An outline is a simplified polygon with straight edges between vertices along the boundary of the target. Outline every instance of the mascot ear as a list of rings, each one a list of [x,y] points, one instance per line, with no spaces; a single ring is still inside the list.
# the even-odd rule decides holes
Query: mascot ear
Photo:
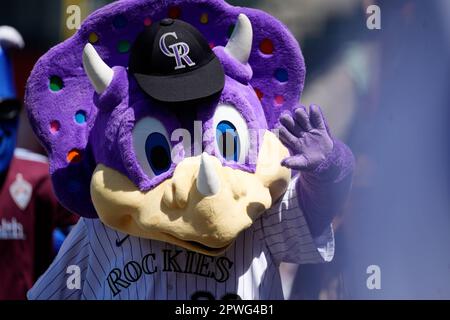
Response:
[[[82,60],[84,69],[89,79],[95,90],[99,95],[106,91],[111,83],[114,76],[114,72],[101,58],[98,54],[94,47],[89,43],[84,47]]]

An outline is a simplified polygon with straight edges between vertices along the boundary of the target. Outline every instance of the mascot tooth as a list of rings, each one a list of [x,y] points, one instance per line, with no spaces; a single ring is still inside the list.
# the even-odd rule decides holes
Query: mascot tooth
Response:
[[[31,299],[283,299],[278,266],[283,262],[302,264],[328,262],[334,256],[333,217],[342,207],[350,188],[354,163],[351,150],[331,135],[319,106],[305,108],[299,104],[304,84],[306,68],[299,44],[282,23],[262,11],[228,5],[222,0],[131,0],[114,2],[88,17],[74,36],[51,50],[39,60],[28,82],[26,103],[33,128],[48,152],[54,188],[62,204],[82,216],[53,264],[28,294]],[[78,265],[82,271],[82,288],[76,292],[66,289],[66,265]],[[201,136],[194,147],[174,137],[181,131],[195,138],[199,121]],[[51,123],[58,123],[60,130],[56,132],[49,130]],[[48,87],[56,79],[59,86]],[[236,26],[230,37],[229,26]],[[179,19],[174,19],[174,11],[179,12]]]

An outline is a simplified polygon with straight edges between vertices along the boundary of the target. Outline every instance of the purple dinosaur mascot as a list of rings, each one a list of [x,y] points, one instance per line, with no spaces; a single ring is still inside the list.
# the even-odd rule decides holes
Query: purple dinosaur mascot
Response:
[[[331,134],[319,106],[302,107],[299,103],[305,77],[305,66],[299,45],[284,25],[266,13],[253,9],[231,6],[220,0],[123,0],[102,8],[88,17],[77,34],[51,50],[37,63],[27,85],[26,105],[34,130],[48,152],[53,185],[62,204],[82,217],[66,240],[52,265],[28,293],[28,299],[229,299],[284,299],[278,267],[282,261],[301,264],[327,262],[334,256],[334,241],[331,223],[334,216],[342,208],[350,188],[354,163],[352,152]]]

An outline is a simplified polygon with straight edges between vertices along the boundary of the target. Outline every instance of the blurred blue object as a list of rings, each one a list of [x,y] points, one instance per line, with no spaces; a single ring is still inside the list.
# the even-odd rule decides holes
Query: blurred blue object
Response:
[[[0,26],[0,109],[2,116],[0,122],[0,174],[3,174],[8,168],[13,157],[14,150],[16,145],[18,122],[18,114],[20,110],[20,103],[14,99],[16,99],[16,92],[14,82],[12,66],[9,55],[11,49],[24,47],[24,41],[18,31],[11,27],[7,26]],[[17,111],[12,117],[11,110],[15,110]],[[12,105],[14,109],[10,109]]]
[[[10,49],[22,49],[24,46],[24,41],[22,37],[18,31],[12,27],[8,26],[0,26],[0,100],[16,98],[16,92],[14,84],[12,65],[10,60],[9,53]]]
[[[55,253],[59,252],[60,249],[66,237],[66,234],[60,229],[58,228],[54,230],[53,235],[53,245],[54,251]]]
[[[16,93],[12,73],[12,67],[7,53],[5,49],[0,46],[0,100],[14,98],[16,97]]]
[[[450,97],[448,87],[450,76],[450,43],[444,21],[448,21],[448,10],[443,17],[443,1],[423,1],[415,0],[406,2],[382,2],[383,28],[379,36],[382,62],[379,68],[380,83],[375,108],[358,116],[350,145],[360,159],[369,160],[372,173],[365,186],[355,184],[352,200],[352,220],[347,224],[348,238],[345,271],[347,298],[356,299],[450,299],[450,212],[449,208],[450,146],[449,142],[450,130]],[[369,277],[368,268],[375,265],[381,269],[381,288],[375,290],[366,284]]]

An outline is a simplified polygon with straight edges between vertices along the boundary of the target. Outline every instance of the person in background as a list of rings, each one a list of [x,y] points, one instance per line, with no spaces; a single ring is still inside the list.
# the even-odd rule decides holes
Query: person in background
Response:
[[[0,284],[0,300],[17,300],[26,298],[26,293],[36,280],[46,269],[51,262],[55,255],[53,233],[56,228],[65,230],[77,222],[77,217],[69,213],[59,205],[53,192],[49,173],[49,169],[46,157],[16,147],[16,143],[21,105],[16,95],[10,58],[11,50],[24,48],[24,42],[20,34],[13,28],[6,26],[0,26]]]

